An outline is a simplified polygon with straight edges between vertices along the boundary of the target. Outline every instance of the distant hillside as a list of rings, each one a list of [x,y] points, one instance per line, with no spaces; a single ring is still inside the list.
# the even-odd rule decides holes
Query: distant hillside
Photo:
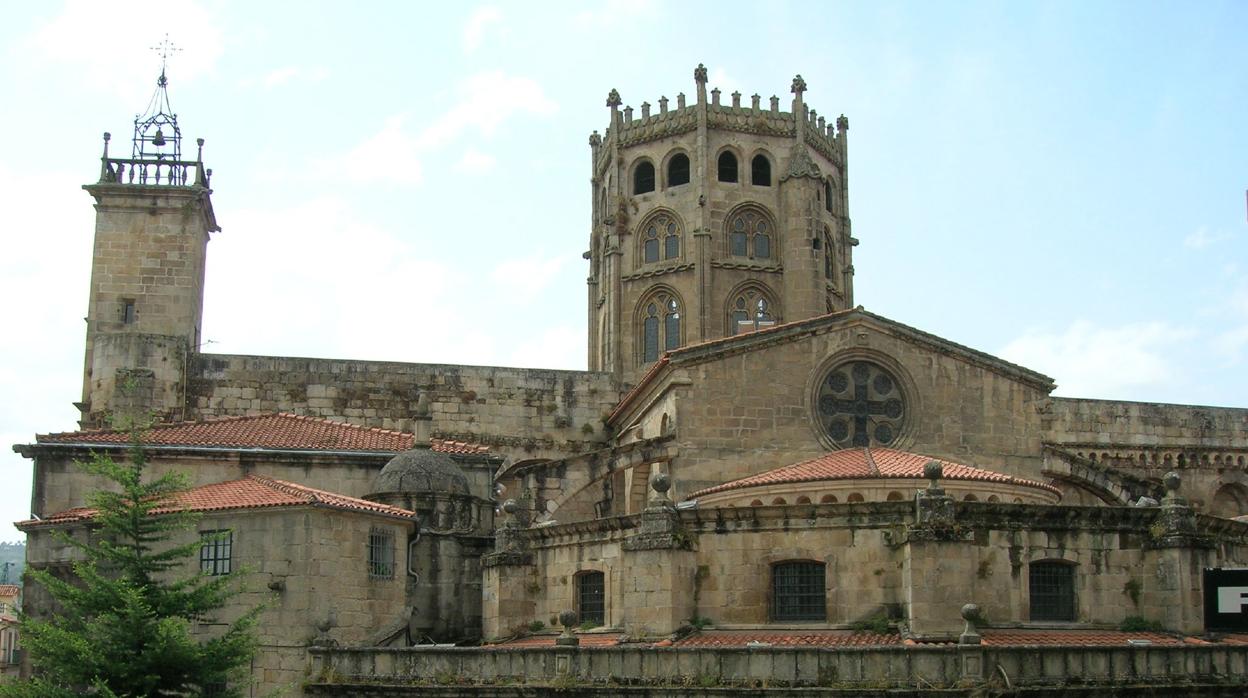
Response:
[[[0,542],[0,584],[13,584],[22,585],[22,577],[25,566],[25,542]]]

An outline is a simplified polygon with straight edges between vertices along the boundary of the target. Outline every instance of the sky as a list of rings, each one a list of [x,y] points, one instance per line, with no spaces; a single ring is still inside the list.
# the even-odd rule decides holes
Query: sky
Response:
[[[6,448],[44,433],[77,428],[94,210],[81,186],[97,179],[103,131],[113,133],[112,153],[127,153],[134,120],[151,98],[161,58],[150,49],[166,36],[179,48],[168,60],[169,96],[190,151],[202,136],[220,231],[210,242],[203,336],[210,352],[584,369],[591,131],[607,126],[606,94],[615,87],[629,106],[695,91],[693,68],[705,62],[712,87],[788,100],[792,77],[804,75],[807,102],[822,115],[849,117],[849,208],[855,236],[855,300],[868,310],[1043,372],[1057,380],[1055,395],[1248,407],[1248,41],[1248,2],[672,2],[377,3],[168,0],[158,3],[0,1],[0,212],[0,309],[10,321],[0,335],[1,522],[28,518],[30,463]],[[21,535],[0,522],[0,541]]]

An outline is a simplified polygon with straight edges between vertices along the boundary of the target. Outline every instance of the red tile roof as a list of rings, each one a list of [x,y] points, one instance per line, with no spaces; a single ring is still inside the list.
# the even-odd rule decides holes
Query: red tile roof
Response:
[[[167,512],[175,509],[202,512],[300,506],[309,506],[376,514],[397,518],[414,520],[417,514],[404,509],[322,490],[286,481],[253,474],[238,480],[199,486],[177,495],[170,506],[158,508],[156,512]],[[41,519],[17,522],[18,529],[27,530],[87,521],[94,518],[97,510],[87,507],[75,507]]]
[[[831,452],[817,458],[722,484],[693,493],[690,499],[718,492],[777,484],[851,479],[884,478],[924,479],[924,465],[931,460],[937,460],[943,465],[943,479],[993,482],[1033,487],[1060,493],[1055,487],[1036,481],[1024,479],[928,456],[885,448],[853,448]]]
[[[901,641],[900,635],[846,630],[704,630],[690,635],[674,643],[678,647],[736,648],[745,647],[752,643],[759,643],[780,647],[811,646],[818,647],[899,645]]]
[[[201,421],[154,425],[142,434],[144,444],[158,446],[237,448],[264,448],[288,450],[398,452],[412,449],[416,442],[413,434],[397,431],[366,427],[320,418],[283,413],[220,418]],[[131,438],[126,430],[88,430],[84,431],[36,435],[39,444],[81,444],[126,445]],[[436,451],[457,454],[481,454],[490,451],[488,446],[444,439],[431,439],[431,448]]]
[[[1112,630],[1070,629],[1025,629],[995,630],[981,630],[982,644],[997,646],[1036,646],[1067,645],[1090,646],[1120,646],[1127,645],[1129,640],[1145,640],[1154,645],[1184,645],[1184,638],[1152,632],[1127,632]]]
[[[0,585],[0,597],[9,596],[15,596],[20,594],[21,588],[16,585],[10,585],[6,584],[4,585]]]

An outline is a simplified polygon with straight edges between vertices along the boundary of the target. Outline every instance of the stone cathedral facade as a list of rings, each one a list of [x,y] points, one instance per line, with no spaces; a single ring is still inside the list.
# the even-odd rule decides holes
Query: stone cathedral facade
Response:
[[[205,512],[200,528],[215,535],[199,561],[208,575],[246,567],[254,580],[238,607],[269,599],[254,678],[262,688],[296,687],[310,680],[310,655],[328,661],[351,648],[544,641],[540,630],[570,611],[586,640],[611,645],[706,643],[738,648],[778,632],[806,634],[830,648],[867,622],[880,642],[948,642],[969,637],[965,603],[984,612],[983,637],[1036,637],[1112,629],[1137,616],[1184,637],[1204,634],[1202,570],[1248,565],[1248,450],[1248,410],[1054,397],[1046,375],[869,312],[856,302],[848,181],[848,119],[822,117],[804,101],[805,81],[796,76],[785,99],[708,91],[706,68],[697,67],[693,93],[631,109],[611,90],[607,130],[589,136],[593,189],[588,264],[588,372],[213,354],[199,351],[206,253],[218,225],[200,140],[194,159],[181,155],[176,119],[167,108],[136,123],[131,157],[110,153],[107,133],[97,180],[85,186],[97,210],[79,432],[40,435],[16,448],[34,467],[28,564],[66,570],[72,560],[50,531],[87,535],[92,515],[80,507],[95,484],[71,464],[93,452],[125,452],[127,434],[110,428],[110,417],[140,414],[156,420],[145,436],[153,470],[187,470],[197,485],[186,505]],[[31,589],[26,606],[36,612],[46,600]]]

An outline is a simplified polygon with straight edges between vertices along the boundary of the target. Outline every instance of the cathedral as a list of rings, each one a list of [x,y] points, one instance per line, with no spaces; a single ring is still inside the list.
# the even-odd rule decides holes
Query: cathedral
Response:
[[[124,454],[130,437],[110,420],[129,415],[155,420],[143,436],[151,471],[183,470],[194,481],[182,504],[201,513],[203,574],[247,570],[246,588],[226,614],[267,601],[253,677],[257,690],[339,696],[338,682],[424,681],[449,670],[463,685],[559,676],[591,685],[673,671],[712,685],[825,685],[831,679],[918,686],[919,656],[940,664],[923,681],[974,682],[1056,676],[1115,677],[1093,648],[1175,653],[1133,677],[1216,676],[1242,684],[1248,674],[1248,608],[1211,586],[1211,574],[1248,566],[1248,457],[1248,409],[1054,397],[1051,377],[870,312],[855,298],[847,117],[826,118],[805,102],[806,82],[797,75],[784,98],[720,94],[699,64],[691,93],[630,107],[611,89],[606,128],[589,136],[592,213],[587,259],[588,371],[577,371],[214,354],[199,351],[206,254],[218,227],[202,139],[187,153],[161,77],[152,111],[136,120],[130,155],[113,152],[106,132],[98,175],[84,188],[97,209],[78,432],[40,434],[14,448],[33,463],[32,519],[26,522],[29,566],[68,572],[73,553],[50,534],[87,535],[93,514],[83,500],[99,484],[73,465],[94,453]],[[1021,647],[1081,647],[1082,669],[1033,667]],[[32,588],[25,604],[35,614],[49,600]],[[842,665],[850,657],[888,657],[882,664]],[[747,649],[768,663],[731,659]],[[783,654],[799,644],[817,654]]]

